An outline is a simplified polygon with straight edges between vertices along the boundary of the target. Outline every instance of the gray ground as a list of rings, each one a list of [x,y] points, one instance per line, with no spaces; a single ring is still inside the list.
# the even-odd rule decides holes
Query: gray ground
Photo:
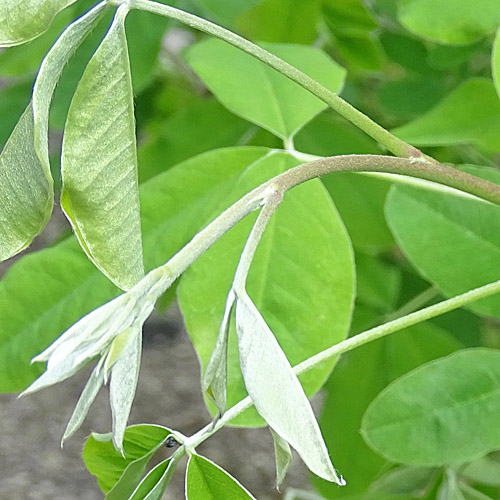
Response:
[[[95,500],[104,498],[94,479],[86,470],[81,459],[81,450],[85,439],[91,431],[110,432],[110,415],[107,389],[102,389],[82,428],[60,450],[59,443],[63,431],[89,373],[86,371],[59,385],[19,400],[13,395],[0,395],[0,500]],[[154,423],[164,425],[190,435],[210,421],[200,393],[198,360],[188,337],[183,328],[181,317],[174,307],[165,318],[156,317],[146,325],[143,356],[139,383],[130,423]],[[274,487],[275,472],[272,440],[267,429],[227,429],[220,430],[197,450],[215,461],[235,476],[260,500],[284,498]],[[299,459],[295,457],[287,479],[281,489],[284,493],[289,486],[302,487],[308,484],[306,471]],[[183,465],[176,472],[165,496],[166,500],[179,500],[184,498]],[[53,238],[55,233],[51,225],[38,244]]]

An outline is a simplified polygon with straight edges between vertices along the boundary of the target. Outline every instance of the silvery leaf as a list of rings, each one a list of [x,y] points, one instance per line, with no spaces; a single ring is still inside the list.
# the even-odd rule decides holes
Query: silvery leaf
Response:
[[[225,309],[216,344],[205,373],[203,381],[203,389],[215,404],[219,412],[219,416],[223,415],[226,409],[227,403],[227,354],[230,320],[235,300],[234,290],[230,290],[226,302]]]
[[[141,355],[142,339],[142,332],[140,327],[129,330],[129,339],[120,356],[111,369],[110,396],[113,424],[113,443],[116,449],[123,454],[123,439],[128,419],[135,394],[139,372]]]
[[[287,441],[285,440],[271,428],[270,429],[271,433],[273,437],[274,448],[275,452],[276,468],[276,486],[278,490],[279,487],[285,478],[292,459],[291,449]]]
[[[311,406],[289,362],[273,334],[248,295],[242,294],[237,297],[236,308],[236,320],[241,368],[246,388],[258,412],[281,438],[289,442],[296,450],[310,470],[324,479],[344,485],[344,480],[338,476],[330,460],[329,455]]]
[[[91,406],[104,382],[103,371],[103,365],[100,361],[93,371],[80,397],[71,417],[64,434],[61,443],[61,447],[65,440],[72,436],[81,425],[85,418]]]

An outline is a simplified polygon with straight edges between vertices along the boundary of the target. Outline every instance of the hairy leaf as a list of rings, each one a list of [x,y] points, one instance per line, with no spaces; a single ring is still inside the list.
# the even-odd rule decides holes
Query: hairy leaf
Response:
[[[173,474],[177,465],[178,461],[170,458],[161,462],[148,473],[130,497],[130,500],[161,500]]]
[[[59,12],[77,0],[2,0],[0,7],[0,47],[7,47],[21,44],[29,41],[37,37],[47,30],[55,17]]]
[[[254,498],[240,483],[220,467],[213,462],[201,456],[193,454],[189,460],[186,473],[186,500],[250,500]]]
[[[213,93],[229,110],[259,125],[284,138],[291,137],[318,113],[328,106],[294,82],[247,54],[219,40],[211,39],[199,43],[189,49],[186,56],[188,62],[202,78]],[[264,44],[263,47],[282,58],[318,81],[334,92],[339,92],[346,72],[326,55],[314,47],[278,44]]]
[[[478,348],[465,350],[427,364],[400,378],[385,389],[372,403],[363,417],[362,434],[369,445],[385,457],[396,462],[427,466],[438,466],[465,463],[500,447],[500,432],[496,424],[500,407],[500,351],[491,349]]]
[[[270,329],[247,294],[238,296],[236,304],[236,326],[241,369],[246,388],[258,412],[275,432],[290,444],[296,450],[310,470],[324,479],[343,485],[344,481],[337,474],[330,460],[329,455],[311,406],[304,391],[287,358]]]
[[[61,204],[73,226],[81,245],[95,265],[118,286],[124,290],[132,286],[144,275],[140,216],[137,165],[132,86],[124,27],[125,10],[119,10],[107,35],[89,63],[77,88],[70,107],[65,129],[61,165],[63,184]]]

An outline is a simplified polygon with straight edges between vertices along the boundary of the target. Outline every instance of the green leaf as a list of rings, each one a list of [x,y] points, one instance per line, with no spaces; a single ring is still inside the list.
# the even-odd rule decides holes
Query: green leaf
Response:
[[[500,434],[497,422],[500,409],[500,351],[482,348],[460,351],[447,357],[427,364],[400,378],[384,390],[372,403],[363,417],[362,434],[369,445],[382,455],[393,461],[416,465],[435,466],[458,464],[472,460],[500,447]]]
[[[489,456],[484,456],[475,461],[468,464],[460,470],[460,475],[473,482],[494,486],[500,486],[500,462]]]
[[[38,156],[34,143],[35,130],[31,102],[21,117],[5,146],[0,156],[0,262],[18,253],[28,246],[36,235],[45,227],[53,208],[53,185],[51,176],[45,169]]]
[[[32,78],[27,79],[22,79],[0,90],[0,116],[2,116],[0,123],[0,148],[2,148],[16,125],[18,118],[23,112],[29,102],[32,88]]]
[[[381,66],[381,57],[378,46],[370,36],[370,32],[377,27],[377,22],[369,12],[360,0],[330,0],[324,2],[323,9],[323,16],[327,26],[332,36],[334,43],[340,54],[346,61],[367,70],[373,71],[380,70]]]
[[[152,79],[154,70],[157,65],[158,60],[158,56],[163,38],[168,22],[167,18],[138,10],[134,10],[127,18],[126,23],[126,33],[129,50],[133,90],[135,94],[139,93]]]
[[[355,248],[360,251],[371,254],[380,252],[388,249],[394,245],[394,239],[387,225],[384,215],[384,204],[391,184],[386,181],[378,178],[349,173],[326,175],[321,179],[337,207]]]
[[[255,499],[245,488],[225,471],[213,462],[203,457],[194,454],[190,456],[186,473],[186,500],[248,500]]]
[[[44,370],[40,364],[31,364],[30,360],[49,345],[58,336],[84,315],[116,296],[120,292],[106,277],[95,268],[82,252],[73,237],[55,246],[24,257],[12,266],[0,282],[0,392],[16,392],[25,388]],[[243,170],[269,151],[264,148],[233,148],[210,152],[182,163],[141,186],[141,202],[143,210],[144,244],[147,268],[151,269],[162,264],[190,240],[210,219],[220,204],[220,200],[226,198]],[[40,293],[40,283],[43,283],[44,293]],[[178,223],[179,219],[183,221],[182,228]]]
[[[427,113],[413,121],[392,131],[400,138],[417,146],[429,146],[452,145],[467,143],[472,143],[491,151],[500,151],[500,103],[492,81],[484,78],[474,78],[467,81],[454,90]]]
[[[352,253],[346,234],[331,200],[319,181],[310,181],[287,194],[283,203],[274,215],[262,238],[250,270],[248,281],[249,294],[271,328],[292,365],[344,339],[349,324],[353,289]],[[252,214],[232,229],[184,273],[178,291],[178,297],[188,330],[204,370],[213,351],[223,314],[227,293],[231,285],[242,248],[255,219]],[[230,199],[234,201],[253,187],[295,165],[297,161],[286,154],[277,152],[256,161],[241,177]],[[234,326],[230,331],[228,378],[228,404],[234,404],[246,395],[239,366]],[[305,390],[309,396],[319,389],[335,363],[329,362],[300,377]],[[230,422],[239,425],[262,425],[262,421],[252,409]],[[211,205],[216,214],[229,203],[229,196],[223,205]],[[309,243],[304,247],[302,238]]]
[[[125,432],[123,445],[124,449],[124,457],[113,446],[111,434],[100,435],[94,433],[88,438],[83,451],[83,456],[86,466],[91,473],[96,476],[100,487],[106,495],[106,500],[122,500],[128,498],[136,488],[141,479],[147,465],[154,453],[160,448],[171,433],[170,429],[155,425],[136,425],[128,428]]]
[[[500,6],[497,0],[477,0],[473,1],[453,0],[399,0],[398,18],[405,27],[422,37],[453,44],[468,43],[472,42],[479,38],[493,33],[500,23]]]
[[[235,308],[236,327],[241,370],[246,388],[256,409],[270,427],[296,450],[308,468],[318,476],[343,486],[346,482],[335,472],[320,430],[311,406],[304,391],[287,358],[269,327],[245,291],[238,295]]]
[[[387,200],[386,210],[388,223],[397,241],[414,267],[427,279],[433,283],[447,296],[453,296],[484,284],[500,279],[500,208],[494,205],[449,194],[426,191],[417,188],[405,186],[397,186],[392,189]],[[495,296],[470,304],[468,308],[478,313],[499,316],[500,297]],[[500,177],[494,170],[498,182]]]
[[[246,121],[227,111],[219,102],[212,98],[196,100],[188,105],[181,107],[178,112],[168,119],[162,119],[151,133],[153,139],[148,141],[138,150],[139,170],[139,178],[141,182],[161,173],[171,166],[196,155],[216,148],[229,147],[235,144],[240,144],[249,133],[252,126]],[[192,127],[195,122],[197,127]]]
[[[317,34],[317,24],[320,11],[320,0],[309,0],[305,2],[301,0],[263,0],[260,4],[242,15],[239,19],[237,24],[239,32],[243,32],[248,38],[268,42],[291,43],[311,44],[315,41]]]
[[[0,6],[0,47],[7,47],[21,44],[34,39],[46,31],[57,14],[77,0],[3,0]]]
[[[327,446],[332,452],[332,457],[336,465],[343,473],[347,481],[346,487],[341,490],[329,483],[315,480],[315,484],[326,497],[334,499],[350,495],[356,495],[367,490],[369,486],[385,469],[387,462],[367,446],[360,434],[361,420],[368,406],[381,390],[398,377],[431,360],[450,354],[462,346],[447,331],[430,323],[425,323],[403,330],[385,338],[372,342],[344,355],[325,386],[327,395],[320,420],[320,424]],[[363,329],[382,323],[379,314],[372,312],[370,323]],[[361,307],[357,306],[353,322],[356,322]],[[349,399],[350,405],[344,404]],[[351,397],[356,393],[356,398]]]
[[[177,465],[178,461],[170,458],[160,463],[150,471],[130,497],[130,500],[160,500],[163,496],[165,490],[168,485]],[[119,496],[115,499],[118,500]]]
[[[399,269],[379,259],[363,254],[356,254],[356,275],[357,279],[356,294],[356,299],[367,305],[378,309],[387,313],[395,309],[401,286],[401,273]]]
[[[424,497],[429,491],[439,475],[439,471],[434,468],[430,468],[409,466],[402,466],[396,468],[385,474],[375,481],[369,488],[370,494],[376,499],[375,495],[392,497],[406,495],[418,498]]]
[[[493,46],[492,61],[492,68],[493,78],[498,95],[500,99],[500,27],[497,32]]]
[[[228,22],[233,22],[245,12],[259,4],[263,0],[232,0],[229,2],[226,0],[197,0],[197,2],[211,13],[215,15],[220,19],[230,21]]]
[[[186,60],[196,71],[219,100],[231,111],[269,130],[282,138],[287,138],[292,136],[318,113],[328,106],[294,82],[247,54],[219,40],[209,39],[195,45],[186,52]],[[346,72],[325,54],[316,48],[307,46],[276,44],[263,44],[262,46],[312,77],[334,92],[339,92]]]
[[[74,229],[82,247],[95,265],[120,288],[128,289],[144,275],[138,189],[136,147],[132,88],[124,25],[125,10],[119,10],[107,35],[89,63],[78,86],[69,110],[64,137],[61,165],[63,184],[61,204]]]

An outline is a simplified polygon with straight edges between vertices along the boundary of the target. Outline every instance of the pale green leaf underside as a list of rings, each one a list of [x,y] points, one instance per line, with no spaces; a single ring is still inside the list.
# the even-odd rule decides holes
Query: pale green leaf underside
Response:
[[[188,464],[186,474],[186,500],[256,500],[240,483],[212,461],[198,455],[191,455]]]
[[[79,247],[75,239],[71,238],[62,243],[25,257],[14,265],[0,282],[0,392],[14,392],[26,388],[43,370],[43,364],[30,364],[31,359],[46,348],[58,336],[84,315],[116,296],[119,291],[88,259]],[[220,200],[226,198],[243,170],[267,152],[266,148],[232,148],[223,150],[218,150],[195,157],[172,168],[141,186],[141,203],[143,211],[144,243],[147,268],[151,269],[162,264],[192,238],[209,220],[220,205]],[[43,283],[45,293],[40,293],[39,283]],[[31,304],[27,310],[24,304]],[[182,227],[177,223],[182,220]]]
[[[416,465],[437,466],[463,463],[480,457],[500,447],[500,429],[498,425],[498,415],[500,411],[500,351],[491,349],[479,348],[464,350],[427,364],[402,377],[390,385],[372,402],[363,419],[362,428],[363,437],[376,451],[392,461]]]
[[[497,32],[493,47],[492,60],[492,70],[493,78],[499,99],[500,99],[500,27]]]
[[[71,56],[83,40],[104,9],[106,4],[100,4],[85,16],[68,27],[51,49],[43,61],[33,91],[32,101],[20,119],[0,157],[0,261],[10,257],[27,247],[33,239],[42,230],[49,218],[53,207],[53,192],[48,151],[48,124],[49,108],[53,93],[62,71]]]
[[[77,0],[3,0],[0,4],[0,46],[7,47],[21,44],[29,41],[37,37],[43,33],[48,29],[54,18],[59,12]]]
[[[0,262],[16,254],[28,246],[36,235],[40,233],[50,217],[53,205],[53,197],[52,178],[48,177],[35,149],[34,142],[34,127],[32,107],[30,103],[24,112],[0,155]]]
[[[436,146],[472,143],[492,151],[500,151],[500,103],[492,81],[484,78],[475,78],[467,81],[454,90],[433,108],[422,116],[413,121],[394,130],[393,133],[399,137],[417,146]]]
[[[496,0],[399,0],[398,18],[406,28],[421,36],[442,42],[456,44],[472,42],[479,38],[493,33],[500,23],[500,3]]]
[[[328,106],[294,82],[247,54],[219,40],[210,39],[199,43],[189,49],[185,58],[224,106],[234,113],[267,129],[283,138],[291,137],[318,113]],[[346,72],[324,53],[313,47],[300,45],[270,44],[265,43],[263,47],[291,64],[318,81],[333,92],[340,92]]]
[[[235,317],[241,370],[243,375],[245,386],[258,412],[275,432],[290,444],[296,450],[310,470],[324,479],[342,484],[332,465],[315,416],[305,393],[286,356],[269,327],[249,297],[246,294],[237,298]]]
[[[248,293],[278,339],[292,366],[345,338],[350,319],[353,291],[353,264],[351,247],[343,225],[329,196],[319,181],[314,180],[295,188],[285,196],[283,203],[273,216],[258,247],[248,278]],[[241,251],[256,215],[251,215],[234,227],[184,273],[178,291],[178,297],[188,330],[204,370],[212,354],[223,315],[225,300],[230,287]],[[255,186],[297,164],[296,160],[284,153],[275,153],[258,160],[244,172],[231,196],[234,201]],[[234,404],[246,395],[238,360],[238,348],[233,324],[229,338],[228,371],[228,405]],[[306,394],[311,395],[319,389],[333,367],[334,362],[328,362],[300,377]],[[238,417],[230,424],[245,425],[262,425],[263,421],[252,408]],[[215,214],[224,207],[214,205]]]
[[[63,188],[61,203],[74,228],[82,246],[96,266],[118,286],[124,290],[132,286],[144,275],[138,185],[134,115],[132,89],[127,48],[122,16],[119,11],[107,35],[89,63],[74,95],[66,122],[61,165]]]
[[[482,202],[408,187],[399,186],[392,189],[387,199],[386,212],[389,225],[397,241],[412,264],[418,269],[421,274],[435,284],[446,296],[453,296],[482,285],[500,279],[500,207]],[[473,311],[498,317],[500,313],[500,296],[495,296],[477,302],[469,306]],[[469,170],[470,173],[481,175],[481,168]]]

